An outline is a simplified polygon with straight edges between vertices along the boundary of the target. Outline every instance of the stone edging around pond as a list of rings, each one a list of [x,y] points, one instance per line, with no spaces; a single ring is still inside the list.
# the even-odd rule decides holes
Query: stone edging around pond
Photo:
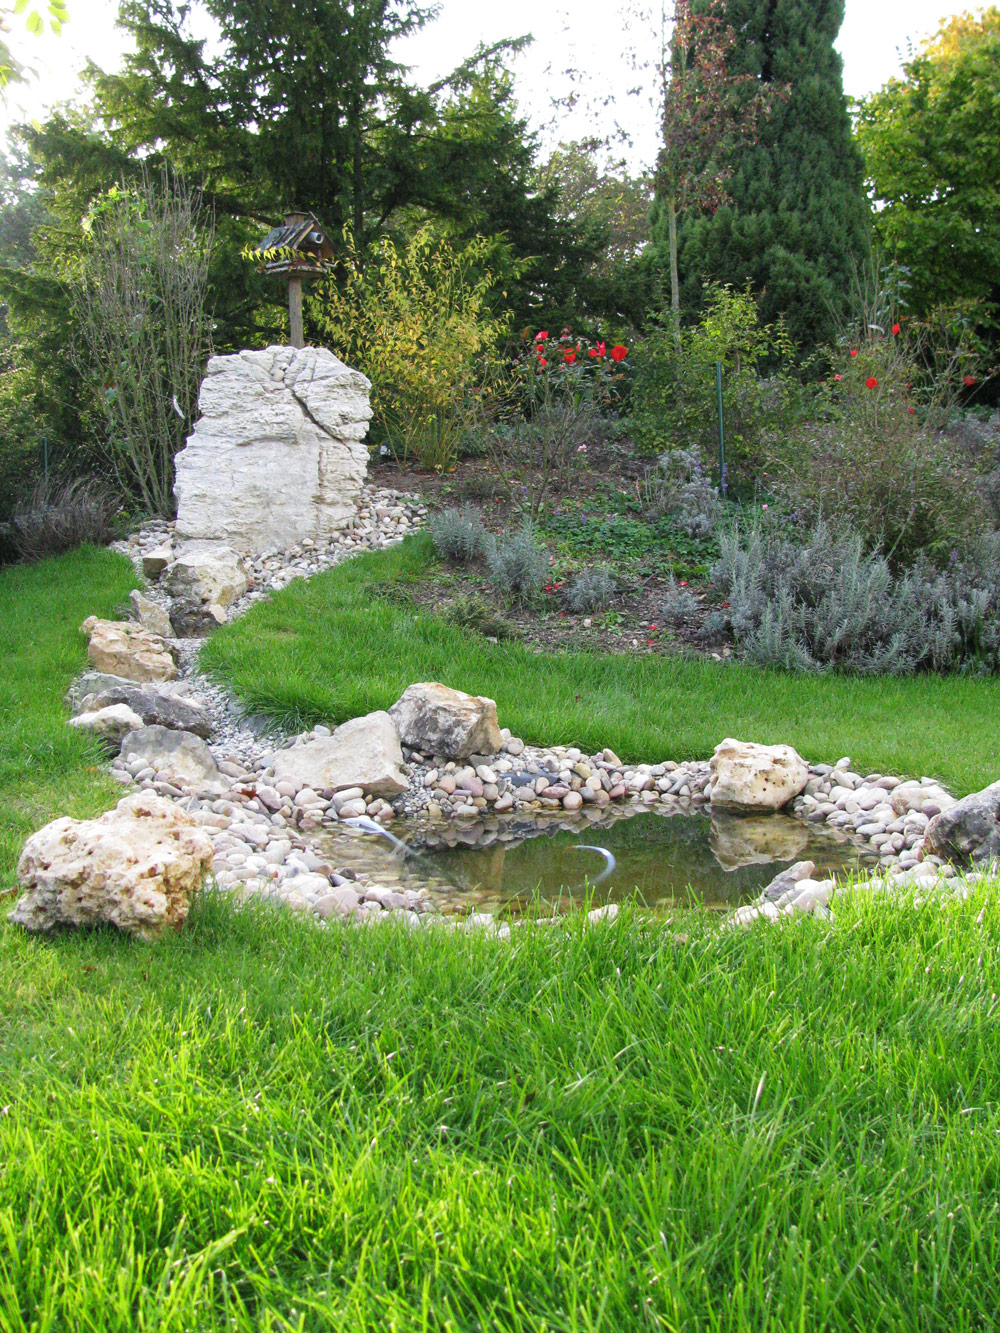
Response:
[[[203,708],[210,719],[209,769],[185,779],[150,762],[148,754],[115,757],[110,772],[124,785],[155,792],[193,815],[213,842],[216,887],[246,897],[268,897],[319,917],[375,922],[400,913],[413,926],[435,911],[427,890],[398,890],[330,865],[310,842],[310,834],[362,815],[386,825],[400,814],[434,822],[477,818],[482,814],[598,814],[604,807],[626,803],[691,808],[707,803],[710,773],[707,761],[626,765],[609,749],[588,757],[576,747],[532,747],[503,730],[501,752],[458,762],[403,748],[407,790],[391,799],[358,789],[318,790],[273,775],[279,743],[261,734],[261,720],[246,717],[235,699],[196,672],[198,639],[172,640],[183,678],[170,688]],[[921,860],[921,844],[931,816],[955,804],[952,796],[931,779],[906,782],[888,775],[855,773],[846,758],[833,765],[810,765],[805,790],[785,809],[807,820],[829,824],[880,860],[881,876],[868,881],[873,890],[955,878],[956,870],[932,855]],[[322,546],[309,542],[261,556],[250,565],[249,587],[224,613],[228,620],[297,577],[309,577],[360,551],[389,546],[421,525],[427,510],[413,497],[366,487],[354,518]],[[735,924],[827,909],[836,883],[809,879],[810,862],[784,872],[787,881],[732,916]],[[158,522],[117,546],[141,566],[171,539],[172,525]],[[294,740],[303,744],[332,734],[322,725]],[[163,612],[170,603],[155,587],[146,599]],[[471,925],[487,925],[491,918],[473,913]],[[615,915],[600,908],[594,917]]]

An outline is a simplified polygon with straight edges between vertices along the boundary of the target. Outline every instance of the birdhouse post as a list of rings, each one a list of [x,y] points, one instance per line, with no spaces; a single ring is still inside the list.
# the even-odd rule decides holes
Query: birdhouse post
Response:
[[[272,276],[281,277],[287,280],[291,345],[296,348],[304,347],[303,316],[303,283],[305,279],[322,275],[328,270],[334,257],[333,249],[324,230],[313,214],[300,210],[292,210],[287,214],[285,224],[270,231],[253,251],[259,256],[262,270]]]

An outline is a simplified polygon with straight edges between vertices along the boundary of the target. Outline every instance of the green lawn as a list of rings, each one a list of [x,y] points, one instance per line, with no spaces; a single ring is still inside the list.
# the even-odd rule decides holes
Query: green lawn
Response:
[[[92,546],[37,564],[0,569],[0,855],[0,890],[13,886],[15,863],[27,834],[60,814],[90,818],[108,808],[122,795],[121,788],[107,776],[97,743],[67,727],[64,695],[72,679],[86,667],[86,641],[78,627],[89,614],[113,617],[137,581],[127,558]]]
[[[957,794],[979,789],[1000,777],[1000,680],[931,677],[870,679],[795,675],[697,660],[579,654],[540,657],[518,644],[495,644],[374,593],[425,575],[435,561],[429,538],[423,533],[391,550],[359,557],[307,582],[298,581],[215,635],[202,654],[203,665],[231,684],[254,709],[295,723],[334,722],[392,704],[411,682],[431,679],[497,699],[501,723],[535,743],[577,743],[591,750],[609,746],[630,761],[706,757],[726,735],[767,743],[789,742],[810,760],[834,762],[847,753],[861,770],[940,778]]]
[[[611,927],[516,931],[514,941],[396,929],[323,931],[275,910],[240,911],[218,899],[205,900],[180,935],[151,948],[103,932],[41,940],[0,930],[0,1325],[6,1332],[199,1333],[210,1330],[531,1330],[540,1333],[637,1330],[992,1330],[1000,1301],[1000,1062],[997,1058],[1000,915],[995,888],[973,901],[917,911],[864,901],[838,909],[837,920],[727,934],[697,923],[687,944],[623,917]]]

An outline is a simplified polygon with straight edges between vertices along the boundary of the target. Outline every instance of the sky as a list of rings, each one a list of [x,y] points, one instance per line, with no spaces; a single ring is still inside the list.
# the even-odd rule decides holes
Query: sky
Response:
[[[481,4],[479,0],[440,0],[440,17],[396,49],[397,58],[410,66],[418,82],[430,82],[452,70],[479,45],[531,33],[536,41],[514,63],[520,106],[547,145],[584,136],[613,118],[627,130],[633,147],[624,150],[634,168],[653,165],[657,136],[651,71],[637,74],[629,65],[629,47],[652,53],[658,48],[652,28],[629,30],[613,17],[628,11],[619,0],[576,0],[565,6],[533,0],[505,0],[502,5]],[[125,39],[114,27],[118,0],[68,0],[71,19],[58,37],[48,33],[36,40],[17,28],[13,34],[19,53],[37,68],[38,74],[27,87],[10,87],[7,108],[0,108],[0,130],[21,119],[43,119],[47,109],[72,95],[77,73],[89,58],[104,68],[113,68],[121,58]],[[845,21],[837,45],[844,59],[844,91],[856,98],[873,91],[898,72],[908,45],[933,34],[946,16],[982,6],[950,0],[847,0]],[[552,99],[575,91],[580,97],[576,112],[554,111]],[[568,67],[581,71],[584,77],[575,83],[564,77]],[[643,84],[643,93],[630,96],[629,88]],[[599,105],[610,96],[612,106]]]

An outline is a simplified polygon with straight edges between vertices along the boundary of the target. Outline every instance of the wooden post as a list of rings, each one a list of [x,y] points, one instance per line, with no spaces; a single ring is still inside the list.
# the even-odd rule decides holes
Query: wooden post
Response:
[[[300,276],[290,275],[289,280],[289,299],[290,333],[291,346],[295,348],[304,348],[302,280]]]

